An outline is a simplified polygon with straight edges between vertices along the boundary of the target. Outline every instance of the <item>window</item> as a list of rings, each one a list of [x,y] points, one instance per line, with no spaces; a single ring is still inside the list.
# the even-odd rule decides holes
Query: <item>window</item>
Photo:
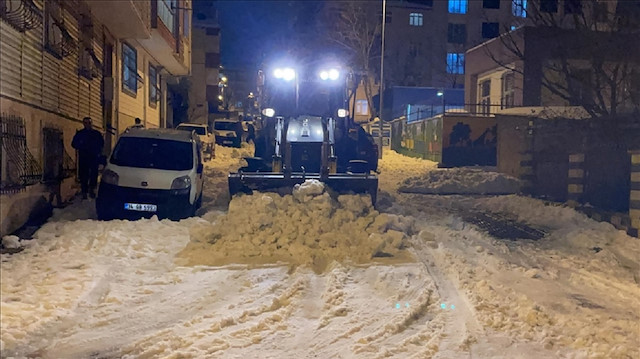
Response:
[[[188,38],[190,34],[190,14],[189,10],[182,10],[183,16],[183,29],[182,33],[184,37]]]
[[[514,74],[510,72],[504,75],[501,80],[502,84],[501,95],[501,109],[514,107]]]
[[[157,8],[158,16],[165,25],[171,32],[172,34],[175,33],[175,16],[174,9],[176,8],[176,4],[177,0],[157,0],[158,4],[157,3]]]
[[[119,140],[113,152],[110,162],[115,165],[119,166],[141,168],[150,168],[177,171],[183,171],[193,169],[193,150],[190,142],[181,142],[177,141],[153,138],[123,137]]]
[[[467,10],[467,0],[449,0],[448,5],[448,7],[449,13],[453,13],[466,14]]]
[[[355,109],[356,115],[360,115],[367,116],[369,115],[369,111],[368,102],[365,98],[365,100],[356,100]]]
[[[156,108],[159,98],[158,81],[158,76],[156,67],[155,67],[150,64],[149,67],[149,74],[148,72],[149,80],[149,106]]]
[[[411,13],[410,16],[410,25],[413,26],[423,26],[423,14],[421,13]]]
[[[570,98],[570,106],[578,106],[587,104],[593,102],[592,88],[591,70],[587,69],[572,69],[568,75],[568,83]]]
[[[63,24],[64,22],[62,6],[60,0],[54,0],[50,1],[47,1],[45,7],[45,48],[51,53],[59,58],[63,58],[63,51],[62,47],[63,43]]]
[[[494,38],[498,36],[499,36],[499,23],[486,23],[486,22],[482,24],[482,37],[486,39]]]
[[[526,12],[527,0],[512,0],[512,14],[513,16],[522,17],[526,17]]]
[[[93,49],[93,25],[90,16],[81,13],[79,24],[80,31],[79,34],[80,39],[79,44],[79,66],[78,73],[88,79],[92,79],[95,77],[99,76],[99,71],[101,65]]]
[[[580,1],[581,0],[565,0],[564,5],[564,10],[565,14],[580,14],[582,11],[582,5]]]
[[[137,84],[138,80],[137,69],[137,53],[135,49],[129,45],[123,42],[122,47],[122,78],[123,90],[135,96],[137,92]]]
[[[464,44],[466,41],[466,24],[453,24],[449,23],[448,26],[448,43]]]
[[[483,8],[490,9],[499,9],[500,7],[500,0],[483,0]]]
[[[456,74],[464,74],[464,53],[447,53],[447,73]]]
[[[540,10],[541,12],[552,13],[557,13],[558,9],[558,0],[540,0]]]
[[[489,79],[480,82],[479,86],[479,90],[478,92],[479,96],[480,112],[485,115],[490,113],[490,98],[491,80]]]

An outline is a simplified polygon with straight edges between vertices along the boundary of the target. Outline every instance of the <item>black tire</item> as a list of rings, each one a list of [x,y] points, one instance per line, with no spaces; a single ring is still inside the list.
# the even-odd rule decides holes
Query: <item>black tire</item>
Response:
[[[202,192],[196,201],[194,205],[194,206],[196,210],[201,208],[202,206],[203,195]]]

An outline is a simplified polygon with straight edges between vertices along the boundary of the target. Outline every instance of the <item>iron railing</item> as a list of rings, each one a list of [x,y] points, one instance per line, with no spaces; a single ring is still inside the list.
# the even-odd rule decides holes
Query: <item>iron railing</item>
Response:
[[[496,114],[501,110],[517,106],[507,106],[499,104],[480,103],[468,104],[448,104],[415,105],[406,107],[410,112],[397,113],[392,117],[396,120],[401,118],[410,123],[431,118],[442,114],[443,112],[455,114],[460,114],[481,115],[490,116]]]
[[[25,121],[21,117],[2,114],[0,118],[0,193],[8,193],[20,191],[27,186],[39,183],[42,178],[42,168],[40,164],[30,152],[27,146]]]

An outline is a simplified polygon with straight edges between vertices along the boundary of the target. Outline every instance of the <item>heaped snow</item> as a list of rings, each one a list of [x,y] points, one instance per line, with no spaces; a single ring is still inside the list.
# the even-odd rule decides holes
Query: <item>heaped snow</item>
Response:
[[[408,178],[402,182],[399,191],[407,193],[438,194],[506,194],[517,193],[520,188],[520,181],[516,179],[497,172],[481,168],[466,167],[464,168],[440,169],[428,172],[421,176]]]
[[[398,193],[398,185],[408,177],[427,176],[436,164],[386,152],[380,166],[381,202],[378,213],[359,196],[328,197],[320,183],[309,183],[287,197],[266,193],[235,198],[228,207],[226,173],[240,165],[242,156],[251,155],[250,149],[215,148],[217,158],[206,165],[205,204],[198,217],[177,222],[152,220],[96,222],[92,200],[79,202],[59,212],[35,234],[34,240],[20,242],[26,249],[15,255],[1,255],[1,357],[60,358],[597,358],[639,358],[640,340],[639,242],[606,224],[595,222],[568,208],[518,196],[446,196]],[[541,229],[548,235],[537,241],[496,239],[464,220],[475,213],[491,213]]]

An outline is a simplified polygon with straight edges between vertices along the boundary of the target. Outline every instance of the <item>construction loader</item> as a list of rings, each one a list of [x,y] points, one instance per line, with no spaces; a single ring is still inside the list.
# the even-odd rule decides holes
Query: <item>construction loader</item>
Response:
[[[275,191],[282,193],[291,192],[295,185],[313,179],[320,181],[337,193],[364,193],[369,194],[374,205],[377,197],[378,179],[376,174],[378,157],[378,148],[370,135],[354,122],[346,108],[347,101],[346,86],[342,84],[327,86],[320,81],[306,79],[295,84],[295,96],[274,96],[273,92],[266,94],[269,88],[267,83],[259,93],[263,93],[262,114],[262,125],[255,142],[255,152],[254,157],[245,158],[248,165],[234,173],[230,173],[228,178],[230,194]]]

